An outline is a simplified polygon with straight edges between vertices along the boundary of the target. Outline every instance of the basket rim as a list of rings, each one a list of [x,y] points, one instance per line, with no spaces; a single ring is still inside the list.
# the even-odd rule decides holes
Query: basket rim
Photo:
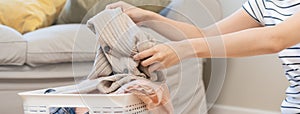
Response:
[[[21,92],[17,94],[20,96],[50,96],[48,97],[53,96],[72,96],[76,97],[81,96],[94,97],[92,96],[97,97],[102,97],[100,96],[107,97],[112,97],[117,96],[115,97],[122,96],[128,96],[135,95],[131,93],[119,94],[45,94],[31,93],[33,91],[28,91],[26,92]]]
[[[55,94],[57,93],[50,94],[52,93],[48,94],[44,94],[44,91],[51,88],[46,88],[48,89],[42,89],[28,91],[20,92],[19,91],[18,95],[23,97],[24,95],[24,97],[28,96],[26,97],[32,96],[39,97],[37,96],[52,97],[60,97],[58,96],[65,97],[83,97],[81,96],[88,97],[114,97],[127,96],[131,96],[135,94],[129,93],[113,94],[85,94],[81,93],[75,94]],[[65,86],[55,87],[52,89],[67,88],[76,88],[76,85],[69,85]]]

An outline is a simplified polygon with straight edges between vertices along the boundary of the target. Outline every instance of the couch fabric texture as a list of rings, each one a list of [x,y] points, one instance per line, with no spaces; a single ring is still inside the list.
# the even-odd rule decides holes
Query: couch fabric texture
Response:
[[[67,24],[63,25],[57,25],[40,29],[29,33],[24,34],[24,39],[28,42],[27,57],[26,63],[32,66],[37,66],[46,64],[50,64],[68,62],[76,62],[93,61],[96,53],[96,40],[94,39],[95,35],[84,25],[78,24]]]
[[[0,25],[0,54],[0,65],[22,65],[24,64],[26,60],[27,42],[23,39],[21,34],[12,28],[8,27],[9,26]]]

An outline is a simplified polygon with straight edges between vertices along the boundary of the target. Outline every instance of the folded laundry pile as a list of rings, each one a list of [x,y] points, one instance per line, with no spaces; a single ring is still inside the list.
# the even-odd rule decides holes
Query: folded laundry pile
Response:
[[[147,67],[140,66],[140,61],[136,61],[133,59],[133,55],[150,48],[157,44],[154,38],[140,29],[130,18],[129,16],[124,13],[120,7],[116,9],[108,9],[101,12],[88,21],[87,26],[96,34],[98,50],[95,59],[92,71],[88,77],[88,79],[78,84],[77,85],[78,90],[74,90],[52,91],[52,93],[76,93],[85,94],[90,93],[111,94],[132,93],[134,94],[145,103],[150,112],[155,113],[173,113],[173,108],[167,86],[165,82],[166,78],[162,71],[149,72]]]

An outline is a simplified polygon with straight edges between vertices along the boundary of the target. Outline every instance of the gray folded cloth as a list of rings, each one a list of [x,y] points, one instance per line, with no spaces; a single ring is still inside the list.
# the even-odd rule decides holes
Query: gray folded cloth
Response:
[[[94,65],[91,73],[89,74],[88,79],[83,81],[76,85],[46,90],[44,94],[71,94],[77,93],[81,94],[92,93],[108,94],[113,93],[117,94],[124,93],[133,93],[145,103],[150,112],[155,113],[173,113],[173,107],[171,103],[170,96],[166,83],[165,76],[162,71],[155,71],[150,74],[148,67],[144,67],[140,65],[140,61],[135,61],[132,56],[140,52],[150,48],[157,44],[154,38],[140,29],[120,8],[112,9],[101,12],[89,20],[87,26],[96,34],[98,41],[98,46],[97,55],[95,58]]]
[[[89,79],[94,79],[98,77],[102,77],[108,75],[108,71],[103,71],[111,68],[114,74],[131,74],[149,79],[152,81],[156,81],[161,82],[165,81],[165,77],[161,71],[155,71],[155,73],[149,73],[148,68],[146,67],[139,66],[139,61],[134,61],[132,56],[140,52],[150,48],[157,44],[154,38],[140,29],[126,14],[122,12],[121,8],[110,10],[106,10],[98,14],[92,18],[88,21],[87,25],[97,36],[98,42],[102,48],[99,47],[98,56],[95,60],[94,67],[95,68],[89,76]],[[106,72],[104,75],[97,72]],[[106,57],[107,61],[103,58],[103,54]],[[100,50],[104,51],[102,54]],[[109,63],[110,67],[106,65]],[[102,67],[96,65],[106,66]]]
[[[100,82],[99,78],[94,80],[85,80],[79,83],[79,84],[68,86],[61,87],[53,89],[47,89],[45,92],[45,94],[83,94],[90,93],[96,91],[98,91],[98,92],[96,93],[100,93],[98,90],[97,87],[97,86]]]
[[[117,74],[112,76],[107,77],[99,78],[100,81],[98,85],[97,86],[98,90],[103,93],[111,93],[117,90],[121,87],[130,82],[138,79],[142,77],[133,76],[135,75],[125,74]]]
[[[87,26],[96,34],[99,45],[97,56],[94,63],[94,68],[92,72],[88,78],[93,79],[98,78],[99,82],[96,88],[102,93],[132,93],[138,96],[146,105],[148,109],[158,109],[152,112],[158,112],[173,113],[173,109],[170,98],[169,92],[165,82],[166,78],[162,71],[155,71],[150,73],[148,67],[144,67],[140,65],[140,61],[135,61],[132,56],[136,54],[152,47],[156,45],[157,43],[153,37],[143,31],[131,20],[129,16],[122,12],[121,7],[116,9],[111,9],[105,10],[101,12],[92,18],[88,21]]]
[[[93,67],[92,72],[88,75],[88,79],[95,79],[100,77],[104,77],[107,76],[112,73],[112,69],[110,64],[109,63],[107,59],[103,53],[101,47],[98,42],[98,48],[97,53],[95,58]]]

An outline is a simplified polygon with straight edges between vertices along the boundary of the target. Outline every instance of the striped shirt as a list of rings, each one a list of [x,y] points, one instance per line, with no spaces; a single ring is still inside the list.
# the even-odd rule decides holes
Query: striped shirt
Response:
[[[243,4],[243,9],[258,22],[264,26],[274,26],[282,22],[297,12],[300,11],[300,0],[250,0]],[[283,102],[281,106],[282,113],[287,114],[300,113],[300,44],[295,45],[289,48],[285,49],[278,54],[280,59],[282,60],[283,64],[282,64],[285,71],[285,74],[287,78],[290,83],[290,87],[286,90],[286,98]]]

